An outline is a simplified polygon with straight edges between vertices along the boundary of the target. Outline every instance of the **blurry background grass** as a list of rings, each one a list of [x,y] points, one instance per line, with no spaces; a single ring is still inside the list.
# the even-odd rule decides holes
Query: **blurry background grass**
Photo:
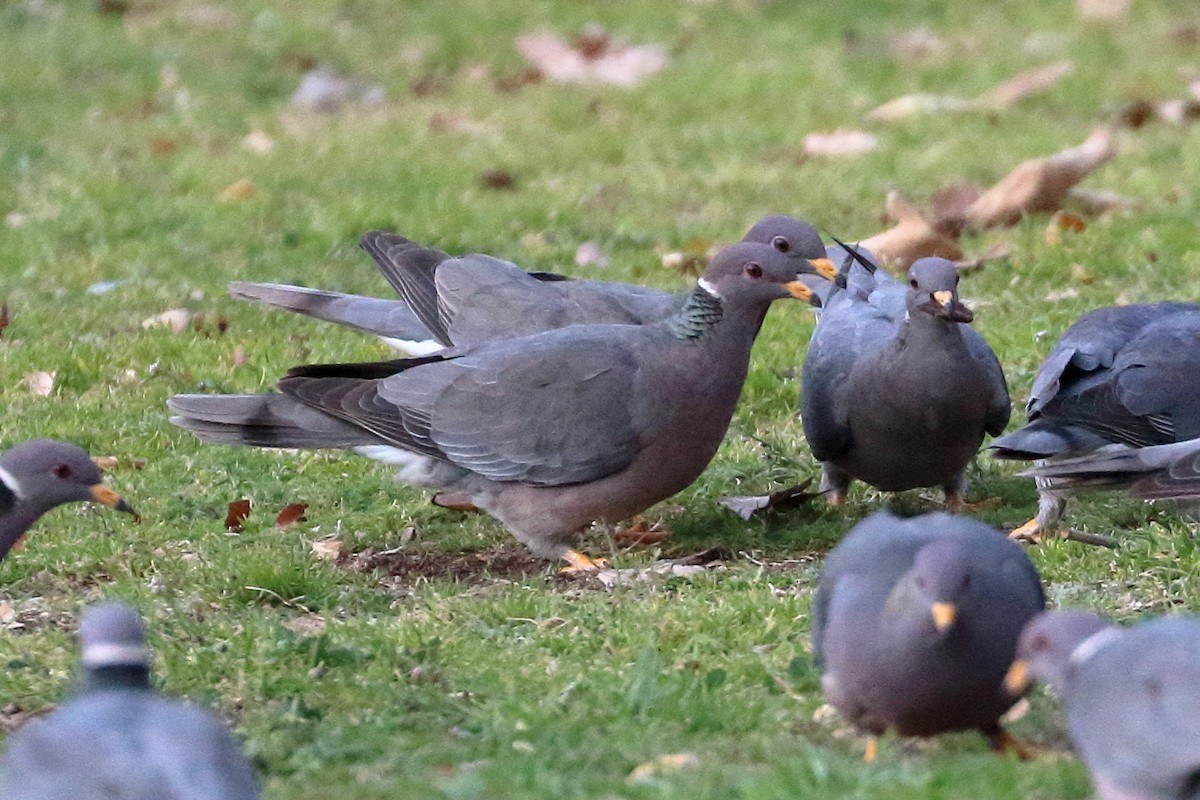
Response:
[[[1082,23],[1070,2],[604,3],[181,2],[132,0],[124,13],[99,13],[91,3],[0,1],[0,289],[13,320],[0,339],[0,447],[31,436],[67,437],[98,454],[146,460],[143,470],[119,469],[110,477],[144,513],[141,525],[80,509],[56,511],[0,569],[0,597],[19,626],[0,631],[0,720],[63,698],[76,657],[70,633],[79,604],[107,595],[128,598],[148,615],[164,687],[216,708],[241,732],[274,798],[517,797],[1079,797],[1090,792],[1081,766],[1067,758],[1020,764],[991,756],[976,736],[888,746],[878,764],[860,764],[861,744],[834,721],[812,721],[822,697],[808,654],[808,603],[821,552],[881,499],[860,490],[849,507],[744,523],[715,508],[717,496],[777,487],[815,471],[795,416],[798,368],[812,321],[798,303],[771,312],[729,441],[708,473],[670,506],[650,512],[670,525],[667,556],[717,546],[742,555],[725,572],[604,591],[542,574],[394,579],[316,558],[309,542],[336,533],[344,552],[400,547],[403,528],[417,526],[406,552],[512,551],[517,547],[494,521],[440,511],[363,458],[207,448],[167,425],[164,400],[178,391],[264,391],[292,363],[381,357],[383,347],[354,334],[230,301],[223,291],[229,279],[293,282],[359,293],[388,293],[355,241],[367,228],[388,228],[452,252],[485,251],[528,267],[678,288],[689,280],[660,267],[662,254],[693,243],[733,241],[762,213],[792,213],[848,239],[876,233],[889,187],[920,200],[953,176],[989,185],[1021,160],[1075,144],[1132,100],[1181,97],[1200,71],[1193,2],[1141,2],[1117,24]],[[1135,197],[1142,205],[1048,246],[1042,217],[965,245],[974,253],[996,238],[1010,242],[1012,259],[969,276],[963,291],[1006,368],[1018,408],[1052,339],[1084,309],[1121,300],[1197,299],[1200,128],[1155,123],[1117,135],[1122,154],[1087,181]],[[1195,546],[1188,526],[1170,511],[1103,496],[1073,506],[1072,524],[1120,538],[1117,552],[1050,542],[1032,552],[1055,599],[1125,616],[1200,607]],[[494,81],[521,73],[514,37],[545,28],[568,37],[593,20],[624,41],[665,44],[671,64],[633,89],[539,83],[500,93]],[[1019,71],[1064,57],[1076,70],[1055,88],[996,115],[940,115],[874,128],[881,146],[858,159],[820,161],[799,156],[805,133],[861,126],[864,112],[907,91],[975,96]],[[327,115],[287,108],[303,73],[318,64],[385,88],[384,104]],[[1034,491],[1011,467],[980,459],[972,494],[1006,500],[985,519],[1011,526],[1033,513]],[[1041,696],[1016,731],[1061,748],[1062,721]],[[627,784],[634,767],[673,752],[695,753],[698,766]],[[923,60],[897,53],[896,36],[925,27],[948,46]],[[187,330],[143,329],[140,321],[174,306],[194,314]],[[225,504],[246,496],[257,506],[240,535],[224,532]],[[605,270],[571,263],[580,242],[595,239],[612,262]],[[307,522],[277,531],[272,515],[288,502],[309,503]],[[29,391],[21,376],[40,369],[57,375],[48,398]],[[479,177],[490,169],[512,174],[513,190],[487,189]],[[217,198],[235,181],[250,181],[254,196],[227,203]],[[253,129],[275,142],[265,155],[241,145]],[[1096,280],[1071,283],[1076,262]],[[653,558],[641,552],[617,559],[633,566]],[[1077,296],[1044,300],[1070,286]]]

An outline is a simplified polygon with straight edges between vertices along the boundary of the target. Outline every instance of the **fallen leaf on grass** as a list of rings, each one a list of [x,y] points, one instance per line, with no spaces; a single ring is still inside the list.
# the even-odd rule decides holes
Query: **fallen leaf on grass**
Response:
[[[589,239],[578,246],[574,259],[576,265],[583,267],[590,266],[601,268],[607,267],[609,263],[608,257],[602,250],[598,242]]]
[[[1082,19],[1097,22],[1118,22],[1126,17],[1132,0],[1076,0],[1077,12]]]
[[[339,558],[341,549],[341,541],[336,539],[314,540],[310,546],[313,553],[317,558],[324,560],[335,561]]]
[[[1077,215],[1060,209],[1054,213],[1044,233],[1044,239],[1047,244],[1053,246],[1060,244],[1064,232],[1078,233],[1083,232],[1087,226],[1087,222]]]
[[[892,122],[917,116],[957,112],[970,110],[974,107],[970,101],[960,97],[925,93],[915,93],[901,96],[882,104],[867,114],[866,119],[876,122]]]
[[[937,232],[924,217],[895,190],[888,192],[885,207],[889,218],[897,222],[894,227],[860,241],[859,245],[873,252],[883,264],[898,269],[906,269],[916,260],[923,257],[935,256],[957,261],[963,257],[963,252],[955,240]]]
[[[1078,263],[1072,263],[1070,271],[1071,277],[1074,282],[1086,284],[1090,284],[1095,281],[1095,277],[1082,265]]]
[[[627,528],[619,529],[613,532],[613,540],[620,547],[645,546],[660,543],[670,537],[671,533],[670,528],[661,523],[650,524],[639,518],[636,522]]]
[[[1046,294],[1044,298],[1045,302],[1059,302],[1065,300],[1073,299],[1079,297],[1079,290],[1072,286],[1070,286],[1064,289],[1052,291]]]
[[[767,495],[757,496],[735,496],[725,497],[718,500],[719,505],[732,511],[743,519],[748,520],[759,512],[799,507],[806,504],[820,494],[806,491],[813,481],[809,478],[801,483]]]
[[[617,43],[600,26],[587,26],[572,44],[553,34],[545,33],[521,35],[517,39],[517,46],[523,57],[541,72],[547,79],[560,82],[603,83],[628,87],[662,70],[668,62],[667,50],[659,45],[630,46]]]
[[[251,501],[248,499],[240,499],[229,503],[225,523],[225,528],[230,531],[240,531],[243,523],[249,515],[251,510]]]
[[[513,190],[516,186],[516,181],[511,172],[501,169],[488,169],[479,174],[479,178],[480,184],[485,188],[496,190]]]
[[[0,303],[0,337],[2,337],[4,331],[10,323],[9,309],[6,301]]]
[[[320,634],[325,630],[326,624],[324,617],[313,613],[306,613],[282,622],[282,626],[301,636],[310,637]]]
[[[1140,205],[1139,201],[1109,190],[1074,187],[1067,194],[1067,198],[1082,209],[1085,213],[1098,214],[1112,211],[1132,209]]]
[[[136,470],[144,469],[147,463],[145,459],[133,458],[121,459],[115,456],[98,456],[91,459],[100,470],[111,471],[120,468],[130,468]]]
[[[151,138],[148,145],[151,155],[161,157],[173,154],[177,148],[176,142],[170,139],[161,137]]]
[[[142,321],[141,327],[148,330],[159,327],[164,327],[176,333],[181,332],[186,329],[191,318],[190,314],[186,309],[174,308],[148,318]]]
[[[306,520],[305,513],[308,507],[307,503],[293,503],[284,507],[276,517],[275,524],[278,528],[283,528],[295,522]]]
[[[243,201],[253,198],[257,192],[253,182],[248,179],[241,179],[225,187],[218,195],[218,200],[223,203],[231,203]]]
[[[1011,249],[1008,243],[1003,241],[997,241],[982,254],[973,258],[955,261],[956,267],[960,273],[981,269],[989,263],[1007,260],[1011,255]]]
[[[847,129],[839,129],[829,133],[810,133],[805,137],[802,147],[802,152],[805,156],[838,158],[858,156],[875,149],[878,144],[877,137],[864,131]]]
[[[1022,72],[1016,75],[976,98],[972,103],[976,108],[995,110],[1006,109],[1030,94],[1052,88],[1074,70],[1074,64],[1069,60],[1062,60],[1053,63]]]
[[[289,101],[291,107],[326,113],[336,113],[348,104],[353,103],[368,107],[382,105],[387,93],[382,85],[371,84],[358,79],[340,77],[327,69],[314,69],[305,74]]]
[[[53,389],[56,376],[56,371],[34,371],[26,374],[21,381],[32,392],[37,395],[45,397],[50,395]]]
[[[700,764],[699,758],[695,754],[686,752],[661,755],[634,768],[627,778],[627,783],[634,784],[650,782],[655,778],[666,773],[678,772],[684,769],[697,768]]]
[[[270,153],[274,148],[275,144],[273,139],[265,132],[260,129],[255,129],[248,133],[241,141],[241,146],[245,149],[256,154],[263,155]]]
[[[1032,159],[1024,162],[985,192],[966,209],[965,216],[971,224],[980,228],[1013,225],[1029,212],[1051,212],[1057,210],[1071,188],[1091,172],[1116,154],[1116,147],[1108,130],[1100,127],[1081,145],[1061,151],[1049,157]]]

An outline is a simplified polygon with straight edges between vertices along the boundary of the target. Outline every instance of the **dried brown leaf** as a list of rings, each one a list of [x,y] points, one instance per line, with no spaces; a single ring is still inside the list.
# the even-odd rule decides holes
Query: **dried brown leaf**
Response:
[[[977,186],[960,181],[951,181],[938,189],[930,197],[931,226],[935,231],[956,240],[966,226],[965,210],[979,197],[981,191]]]
[[[6,301],[2,301],[0,304],[0,337],[2,337],[4,331],[10,323],[9,308]]]
[[[273,139],[264,131],[260,129],[255,129],[244,136],[240,144],[243,148],[253,153],[264,155],[269,153],[274,149],[275,143]]]
[[[1140,205],[1139,201],[1108,190],[1098,189],[1091,189],[1077,186],[1070,189],[1067,195],[1068,199],[1080,207],[1083,212],[1089,214],[1098,214],[1113,211],[1133,209]]]
[[[867,114],[867,120],[878,122],[892,122],[917,116],[956,112],[970,110],[973,106],[971,102],[960,97],[925,93],[915,93],[901,96],[882,104]]]
[[[56,371],[34,371],[26,374],[21,381],[30,391],[37,395],[45,397],[50,395],[53,390],[56,375]]]
[[[489,189],[498,190],[511,190],[515,189],[516,181],[512,173],[506,170],[500,169],[488,169],[479,174],[479,180],[482,186]]]
[[[1076,0],[1077,12],[1082,19],[1095,22],[1118,22],[1125,18],[1131,4],[1131,0]]]
[[[1076,263],[1072,263],[1070,270],[1071,277],[1074,282],[1085,284],[1090,284],[1095,282],[1095,278],[1082,264]]]
[[[1005,81],[988,92],[975,99],[974,104],[978,108],[996,110],[1008,108],[1029,94],[1050,89],[1073,71],[1075,65],[1069,60],[1063,60],[1023,72]]]
[[[1049,157],[1034,159],[1024,162],[979,197],[966,211],[966,217],[972,225],[983,228],[1014,224],[1029,212],[1051,212],[1057,210],[1070,189],[1092,171],[1115,155],[1116,146],[1108,129],[1099,128],[1081,145],[1061,151]]]
[[[342,544],[340,540],[334,539],[324,539],[322,540],[316,540],[311,543],[311,549],[315,557],[325,560],[335,561],[339,558]]]
[[[230,531],[240,531],[243,523],[249,515],[251,510],[251,503],[249,499],[240,499],[229,503],[225,523],[225,528]]]
[[[700,760],[695,754],[686,752],[661,755],[634,768],[627,778],[627,782],[632,784],[645,783],[651,781],[658,776],[667,773],[677,772],[681,770],[695,768],[700,766]]]
[[[523,57],[548,79],[553,81],[585,83],[604,83],[622,86],[632,86],[644,78],[662,70],[668,62],[667,50],[659,45],[630,46],[617,43],[597,26],[584,29],[574,43],[569,43],[554,34],[545,33],[521,35],[517,39],[517,46]]]
[[[894,227],[858,242],[861,246],[870,250],[886,265],[898,269],[906,269],[914,261],[922,257],[936,256],[954,260],[962,259],[963,252],[954,240],[936,231],[925,218],[896,191],[889,191],[885,205],[889,217],[897,222]]]
[[[131,458],[121,459],[115,456],[98,456],[91,459],[100,470],[111,471],[120,468],[129,468],[138,470],[144,469],[147,463],[145,459]]]
[[[275,525],[281,529],[295,522],[306,520],[305,513],[308,507],[307,503],[293,503],[284,507],[278,514],[275,521]]]
[[[1008,243],[1003,241],[997,241],[982,254],[972,259],[956,261],[959,272],[966,272],[981,269],[989,263],[1007,260],[1011,255],[1011,249]]]
[[[150,329],[160,327],[164,327],[176,333],[181,332],[186,329],[191,318],[190,314],[186,309],[174,308],[148,318],[142,321],[141,325],[143,329]]]
[[[659,523],[649,524],[644,519],[640,519],[629,527],[614,531],[613,538],[616,544],[623,547],[646,546],[660,543],[670,537],[671,531],[665,524]]]
[[[248,179],[241,179],[225,187],[218,195],[218,201],[225,203],[232,203],[247,200],[253,198],[257,193],[254,184]]]
[[[804,139],[802,151],[805,156],[840,158],[859,156],[876,148],[878,144],[877,137],[864,131],[847,129],[839,129],[829,133],[810,133]]]
[[[326,620],[321,615],[312,613],[305,613],[299,616],[289,619],[281,623],[286,628],[297,634],[307,637],[321,634],[326,626]]]
[[[178,147],[174,140],[162,137],[156,137],[149,140],[148,146],[151,155],[158,157],[168,156],[174,153]]]

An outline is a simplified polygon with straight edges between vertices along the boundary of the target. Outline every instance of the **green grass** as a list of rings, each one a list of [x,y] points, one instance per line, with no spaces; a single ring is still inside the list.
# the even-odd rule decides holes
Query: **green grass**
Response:
[[[0,594],[25,626],[0,632],[0,709],[38,709],[65,696],[74,672],[73,621],[82,602],[123,597],[147,614],[163,687],[214,708],[238,728],[273,798],[681,798],[888,797],[1084,798],[1091,792],[1083,768],[1069,756],[1023,764],[992,756],[975,735],[918,743],[888,739],[876,765],[860,763],[862,740],[815,712],[823,702],[808,650],[809,600],[822,553],[882,499],[860,489],[849,506],[742,524],[714,507],[716,497],[815,474],[797,419],[797,371],[812,322],[799,303],[773,310],[756,350],[744,400],[719,457],[698,484],[650,514],[670,524],[667,557],[720,545],[732,554],[727,570],[606,590],[532,567],[496,522],[440,510],[363,458],[208,448],[166,423],[165,398],[182,391],[264,391],[292,363],[381,357],[383,347],[354,334],[228,300],[223,287],[234,278],[295,283],[384,295],[386,289],[355,242],[365,229],[384,226],[450,251],[482,251],[535,267],[679,288],[685,280],[661,268],[660,255],[694,240],[733,241],[762,213],[792,213],[848,239],[877,232],[884,193],[897,187],[919,202],[953,176],[989,184],[1022,160],[1078,143],[1131,99],[1183,97],[1200,51],[1169,36],[1193,8],[1190,0],[1137,3],[1123,25],[1081,24],[1071,2],[891,2],[395,3],[372,0],[192,4],[135,0],[125,19],[97,14],[92,3],[0,0],[0,290],[13,318],[0,340],[0,448],[36,435],[72,439],[97,454],[146,460],[109,478],[144,514],[142,525],[76,507],[53,512],[0,568]],[[1122,154],[1087,182],[1136,197],[1142,205],[1048,246],[1042,217],[965,244],[974,253],[1003,238],[1014,256],[969,277],[963,290],[1006,369],[1018,407],[1051,340],[1084,309],[1124,299],[1197,298],[1200,128],[1156,123],[1117,135]],[[1101,495],[1072,505],[1072,524],[1120,538],[1116,552],[1051,541],[1031,552],[1054,599],[1126,617],[1200,607],[1196,544],[1186,523],[1170,511]],[[621,38],[667,45],[671,66],[633,90],[541,84],[502,94],[472,73],[516,74],[515,35],[544,26],[568,34],[595,19]],[[804,134],[860,125],[869,108],[908,91],[976,95],[1016,72],[1065,56],[1077,67],[1059,86],[998,115],[926,117],[875,129],[881,147],[857,160],[801,160]],[[311,62],[384,85],[385,105],[326,117],[288,110],[286,100]],[[1014,467],[980,459],[973,494],[1005,499],[983,519],[1010,526],[1032,515],[1036,495]],[[386,574],[316,559],[309,542],[335,534],[346,554],[397,547],[458,568]],[[889,37],[923,25],[948,41],[947,54],[917,63],[893,55]],[[1062,716],[1041,695],[1014,731],[1062,750]],[[666,753],[695,753],[699,766],[629,784],[631,770]],[[182,333],[142,329],[141,320],[175,306],[203,317]],[[573,267],[576,246],[595,238],[613,261],[605,271]],[[240,535],[223,530],[226,503],[245,496],[257,506]],[[308,502],[308,521],[279,532],[273,514],[290,502]],[[1068,301],[1042,300],[1068,285],[1075,262],[1096,277]],[[57,373],[51,397],[36,396],[19,382],[34,369]],[[494,167],[514,174],[514,192],[483,189],[477,176]],[[276,141],[271,154],[254,155],[239,144],[256,127]],[[219,192],[242,178],[254,182],[254,198],[222,204]],[[434,115],[469,120],[466,133],[431,129]],[[619,553],[618,565],[646,565],[654,553]],[[480,572],[462,552],[486,554],[495,569]],[[436,90],[417,96],[408,86],[429,78]],[[99,281],[119,282],[108,294],[87,293]]]

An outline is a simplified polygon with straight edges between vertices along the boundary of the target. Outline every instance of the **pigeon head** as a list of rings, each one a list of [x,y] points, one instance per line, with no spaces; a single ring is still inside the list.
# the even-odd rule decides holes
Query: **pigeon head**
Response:
[[[934,317],[967,324],[973,320],[973,313],[959,301],[957,290],[959,278],[956,266],[946,259],[929,257],[917,260],[909,269],[907,302],[910,313],[920,311]]]
[[[1024,628],[1018,642],[1016,659],[1006,675],[1005,686],[1012,695],[1021,695],[1034,680],[1061,688],[1072,663],[1086,657],[1093,646],[1100,643],[1099,633],[1117,630],[1095,613],[1072,609],[1044,612],[1034,617]]]
[[[835,280],[838,269],[826,256],[824,245],[816,229],[807,223],[786,215],[771,215],[761,219],[753,225],[741,241],[766,244],[794,259],[800,259],[806,262],[812,273],[819,275],[827,280]]]
[[[0,456],[0,480],[6,492],[36,511],[43,512],[65,503],[83,501],[95,501],[124,512],[136,514],[127,502],[111,489],[103,485],[100,470],[85,451],[72,444],[48,439],[35,439],[18,444]]]
[[[922,614],[927,614],[933,628],[940,637],[949,636],[958,618],[960,609],[971,586],[971,574],[968,560],[960,544],[952,540],[940,539],[930,542],[917,551],[908,577]]]
[[[100,603],[88,607],[84,610],[80,620],[79,635],[82,647],[82,662],[86,668],[96,668],[110,666],[148,666],[151,660],[150,653],[145,644],[144,629],[139,615],[129,607],[119,603]]]
[[[795,260],[767,244],[742,242],[727,247],[715,256],[699,281],[699,285],[708,293],[726,302],[742,303],[748,305],[762,305],[783,297],[795,297],[819,308],[820,300],[810,287],[799,280],[800,275],[807,273],[803,266],[798,266]]]

